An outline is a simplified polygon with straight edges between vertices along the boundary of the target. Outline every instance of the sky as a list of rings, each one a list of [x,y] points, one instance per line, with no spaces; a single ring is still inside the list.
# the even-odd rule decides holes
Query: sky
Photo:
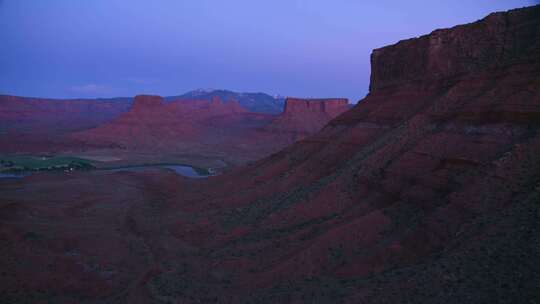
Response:
[[[400,40],[427,34],[436,29],[475,21],[492,12],[533,5],[540,1],[496,0],[369,1],[351,0],[96,0],[0,0],[0,94],[54,98],[134,96],[138,94],[177,95],[198,88],[226,89],[243,92],[263,92],[274,95],[305,97],[347,97],[354,103],[368,93],[370,69],[369,58],[372,49],[395,43]]]

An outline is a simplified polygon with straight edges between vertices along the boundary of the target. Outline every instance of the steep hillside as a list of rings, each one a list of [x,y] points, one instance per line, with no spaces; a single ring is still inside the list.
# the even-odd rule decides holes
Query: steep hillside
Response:
[[[196,221],[172,220],[169,228],[178,239],[204,249],[206,262],[213,266],[213,271],[201,274],[187,274],[176,270],[164,271],[148,284],[149,288],[162,284],[168,292],[181,296],[187,293],[171,284],[176,280],[187,279],[197,282],[187,288],[195,298],[204,297],[195,286],[205,285],[218,271],[225,279],[216,279],[215,294],[218,298],[243,294],[249,293],[247,302],[328,302],[345,301],[349,303],[450,302],[528,302],[539,297],[535,286],[539,283],[540,155],[540,10],[539,6],[491,15],[478,22],[440,31],[373,51],[371,93],[356,107],[333,120],[323,131],[237,173],[213,179],[200,186],[213,191],[202,196],[178,191],[177,208],[195,213]],[[163,294],[154,289],[154,297]]]
[[[0,253],[0,299],[7,303],[29,300],[63,303],[389,303],[535,303],[539,298],[540,244],[540,6],[493,14],[477,22],[443,30],[373,51],[371,91],[361,103],[334,119],[320,132],[253,164],[207,180],[190,180],[163,172],[136,174],[76,173],[70,176],[34,176],[23,180],[0,183],[0,239],[3,249]]]

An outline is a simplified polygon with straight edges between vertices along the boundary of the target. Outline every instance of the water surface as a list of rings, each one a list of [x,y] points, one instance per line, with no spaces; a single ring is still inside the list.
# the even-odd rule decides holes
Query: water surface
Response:
[[[9,178],[21,178],[30,174],[27,172],[18,172],[16,173],[0,173],[0,179]]]
[[[204,174],[198,171],[194,168],[190,166],[186,165],[143,165],[139,166],[129,166],[117,168],[105,169],[103,170],[114,172],[141,172],[149,169],[158,168],[163,168],[171,170],[175,172],[176,174],[192,178],[205,178],[211,175],[209,174]]]
[[[175,172],[176,174],[191,178],[205,178],[212,175],[211,172],[205,174],[203,170],[199,169],[199,170],[187,165],[165,164],[167,165],[146,165],[130,166],[114,168],[106,169],[96,169],[99,170],[114,172],[142,172],[146,170],[158,168],[164,168]],[[0,173],[0,179],[20,178],[40,172],[44,171],[22,171],[20,172]]]

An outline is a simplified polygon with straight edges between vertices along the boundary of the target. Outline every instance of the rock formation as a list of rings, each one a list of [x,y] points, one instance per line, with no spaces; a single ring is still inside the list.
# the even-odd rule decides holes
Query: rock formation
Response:
[[[251,113],[242,108],[237,101],[233,100],[223,102],[219,97],[215,97],[210,100],[185,100],[169,102],[158,96],[143,96],[136,96],[132,108],[115,119],[96,128],[75,133],[70,135],[70,140],[78,142],[81,147],[87,150],[97,149],[119,149],[131,153],[154,153],[164,157],[171,154],[195,154],[201,157],[216,157],[230,163],[241,163],[266,155],[271,147],[278,149],[285,145],[278,142],[266,143],[262,149],[246,146],[250,133],[268,123],[273,116],[266,114]]]
[[[285,101],[285,107],[284,112],[275,119],[272,123],[265,127],[268,132],[289,133],[294,133],[300,138],[310,135],[320,130],[327,123],[332,119],[349,109],[349,104],[347,99],[311,99],[287,98]]]
[[[159,96],[147,95],[139,95],[134,98],[133,104],[131,108],[131,111],[143,114],[146,112],[150,111],[159,110],[163,105],[164,107],[164,102],[163,98]]]
[[[480,21],[447,29],[434,30],[431,34],[411,39],[401,41],[397,44],[374,50],[371,57],[372,69],[370,88],[372,92],[394,85],[401,85],[405,82],[420,84],[424,87],[436,81],[442,82],[447,81],[473,73],[499,68],[510,65],[520,60],[535,60],[539,47],[538,28],[533,25],[538,17],[534,10],[523,10],[510,13],[493,13]]]
[[[1,301],[6,302],[38,301],[98,303],[102,302],[269,303],[532,303],[537,300],[540,265],[540,119],[540,55],[539,50],[540,6],[493,14],[480,21],[406,41],[374,51],[370,94],[360,103],[331,121],[322,131],[253,164],[207,180],[188,180],[167,173],[125,174],[88,173],[69,176],[39,176],[1,184],[0,227]]]
[[[174,103],[166,104],[161,96],[138,95],[134,99],[133,105],[129,111],[121,115],[116,119],[95,128],[71,135],[74,139],[78,139],[85,142],[116,146],[134,150],[143,149],[157,150],[174,148],[174,142],[194,140],[204,131],[196,123],[213,115],[222,112],[218,105],[204,101],[200,102],[194,101],[179,105]]]
[[[136,96],[131,109],[114,120],[93,129],[72,134],[71,139],[93,147],[117,148],[137,152],[181,153],[187,151],[201,155],[216,154],[222,155],[222,159],[230,163],[236,164],[261,158],[318,131],[335,116],[348,109],[348,101],[344,99],[328,99],[314,100],[288,99],[285,111],[279,116],[248,112],[235,99],[224,102],[216,95],[210,100],[180,100],[166,103],[160,96]]]

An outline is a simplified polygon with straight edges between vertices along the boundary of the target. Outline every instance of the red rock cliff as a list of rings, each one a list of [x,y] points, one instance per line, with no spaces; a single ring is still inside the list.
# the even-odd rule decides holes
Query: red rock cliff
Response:
[[[163,106],[164,106],[164,100],[161,96],[149,95],[139,95],[134,98],[134,99],[131,111],[141,111],[154,110]]]
[[[423,82],[424,86],[430,82],[448,79],[471,73],[505,66],[514,63],[518,60],[531,59],[538,54],[540,46],[540,30],[538,26],[539,15],[537,7],[532,9],[514,10],[507,13],[503,12],[494,13],[479,21],[446,29],[438,29],[428,35],[401,41],[396,44],[376,49],[372,52],[371,59],[372,69],[370,87],[371,92],[387,87],[412,82]]]
[[[299,113],[299,114],[312,112],[323,113],[334,116],[344,111],[348,106],[348,100],[343,98],[327,99],[310,99],[290,98],[286,98],[285,105],[284,114],[293,114]]]
[[[339,98],[327,99],[313,99],[287,98],[285,102],[285,107],[284,112],[280,115],[270,124],[265,129],[274,132],[284,132],[297,133],[301,137],[312,134],[320,130],[329,121],[347,110],[349,106],[348,99]]]

